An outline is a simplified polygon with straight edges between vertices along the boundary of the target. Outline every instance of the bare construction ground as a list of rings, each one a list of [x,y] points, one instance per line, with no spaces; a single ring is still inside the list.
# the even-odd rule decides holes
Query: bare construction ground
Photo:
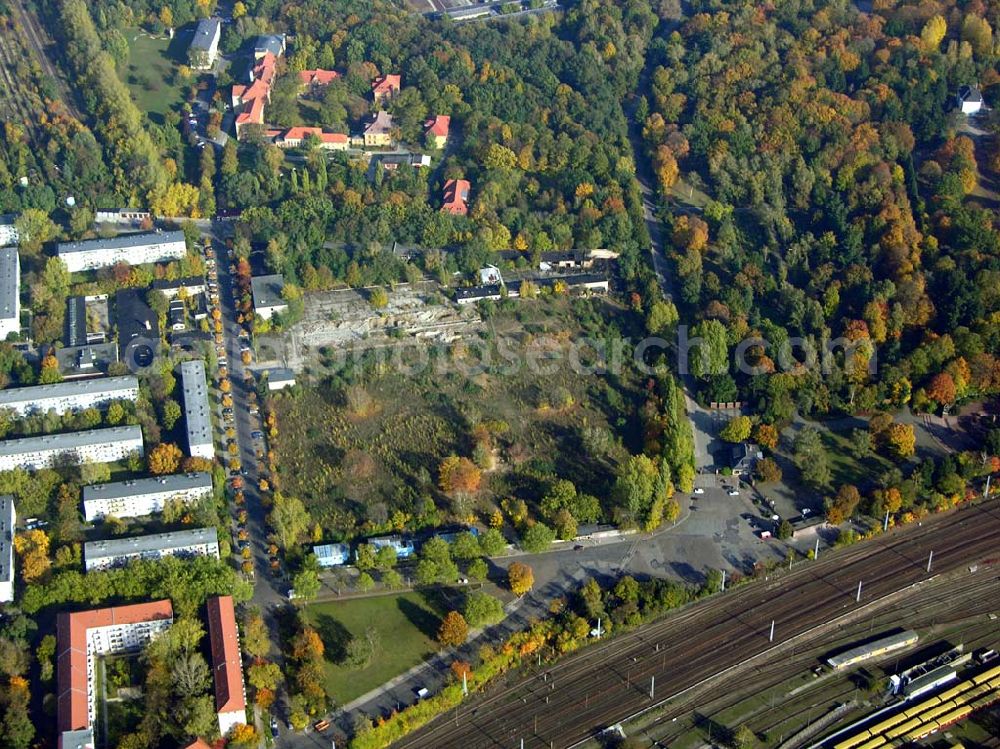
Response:
[[[427,281],[413,285],[403,284],[388,292],[389,304],[383,309],[374,309],[366,290],[347,289],[310,294],[306,298],[304,318],[288,331],[276,334],[265,334],[258,337],[258,363],[267,366],[287,366],[298,372],[318,361],[321,355],[320,348],[347,349],[355,346],[368,348],[392,344],[401,340],[417,339],[447,343],[479,330],[482,324],[478,313],[473,306],[461,307],[448,300],[442,293],[439,284]]]

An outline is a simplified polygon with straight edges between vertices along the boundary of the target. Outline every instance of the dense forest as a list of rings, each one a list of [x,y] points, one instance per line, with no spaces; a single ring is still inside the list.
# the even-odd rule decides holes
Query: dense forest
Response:
[[[645,141],[662,189],[679,200],[669,212],[679,300],[714,351],[697,370],[703,401],[748,400],[767,422],[786,423],[796,411],[813,416],[911,406],[928,410],[1000,388],[996,291],[998,239],[993,220],[996,199],[981,175],[995,175],[992,136],[971,134],[954,101],[961,85],[979,85],[989,103],[998,80],[992,30],[1000,10],[996,3],[875,3],[873,14],[860,14],[851,2],[694,2],[687,20],[650,46],[651,92],[642,103]],[[818,351],[837,338],[848,343],[827,374],[780,361],[781,345],[790,337],[802,337]],[[757,335],[771,347],[751,346],[747,358],[754,370],[736,375],[713,368],[734,344]],[[707,195],[702,206],[682,200],[697,191]]]

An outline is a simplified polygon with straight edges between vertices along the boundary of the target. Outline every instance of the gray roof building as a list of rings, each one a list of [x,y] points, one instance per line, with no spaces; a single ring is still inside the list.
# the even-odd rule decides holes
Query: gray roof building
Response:
[[[214,448],[212,427],[204,363],[200,360],[189,360],[181,364],[184,405],[190,456],[210,459],[214,458]]]
[[[51,384],[0,390],[0,408],[9,408],[19,415],[35,412],[44,413],[51,410],[61,413],[104,405],[114,400],[125,399],[134,400],[138,395],[138,379],[132,375],[70,381]]]
[[[68,346],[54,351],[59,365],[60,372],[65,379],[91,377],[107,372],[109,366],[119,361],[118,346],[115,342],[98,343],[81,346]]]
[[[268,319],[276,312],[281,312],[287,309],[287,305],[282,296],[284,282],[282,274],[275,274],[271,275],[256,276],[251,279],[252,300],[255,312],[263,318]]]
[[[221,27],[221,19],[217,18],[209,18],[200,20],[195,30],[193,38],[190,44],[190,49],[202,51],[206,53],[211,53],[217,48]]]
[[[127,538],[120,538],[84,543],[84,561],[86,570],[101,569],[124,563],[132,559],[156,559],[165,556],[183,556],[208,555],[219,558],[217,529],[210,527],[206,527]]]
[[[18,250],[14,247],[0,248],[0,336],[5,339],[9,332],[20,332],[20,268]]]
[[[59,256],[104,249],[129,249],[148,245],[152,242],[158,243],[180,241],[186,240],[183,231],[177,231],[128,233],[105,239],[101,238],[61,243],[57,244],[56,249]]]
[[[268,53],[274,54],[276,57],[280,57],[285,51],[285,37],[282,33],[278,35],[261,35],[256,38],[254,46],[254,54],[255,58],[259,58]]]
[[[101,238],[56,244],[57,256],[65,262],[70,273],[110,266],[122,262],[132,265],[140,265],[182,258],[186,255],[186,242],[183,231],[156,231],[124,234],[107,239]]]
[[[0,471],[16,468],[36,468],[51,467],[64,458],[77,463],[88,462],[111,462],[125,458],[132,452],[143,453],[142,433],[139,426],[132,425],[58,434],[37,436],[0,442]]]
[[[14,567],[13,539],[16,520],[16,515],[13,497],[9,495],[0,496],[0,602],[13,601]]]
[[[165,501],[176,498],[189,502],[210,494],[213,490],[212,476],[205,472],[165,475],[96,485],[84,486],[82,492],[85,518],[89,523],[111,514],[117,517],[142,517],[162,510]]]

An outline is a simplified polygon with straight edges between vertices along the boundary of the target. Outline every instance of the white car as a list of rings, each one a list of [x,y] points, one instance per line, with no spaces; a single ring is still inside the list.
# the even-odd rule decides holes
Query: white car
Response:
[[[739,491],[735,489],[729,489],[726,493],[730,496],[739,496]]]
[[[697,495],[701,495],[704,494],[704,489],[699,487],[694,489],[693,490],[693,494]]]

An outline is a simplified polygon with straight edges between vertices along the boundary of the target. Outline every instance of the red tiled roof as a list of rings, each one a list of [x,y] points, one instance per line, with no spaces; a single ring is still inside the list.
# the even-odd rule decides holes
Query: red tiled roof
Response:
[[[183,749],[212,749],[212,746],[203,739],[199,737],[184,747]]]
[[[468,211],[468,196],[471,186],[469,181],[462,179],[457,180],[451,179],[446,181],[443,192],[443,201],[442,210],[457,215],[465,215]]]
[[[267,131],[272,134],[270,137],[281,136],[282,140],[286,141],[290,140],[301,141],[308,135],[312,135],[318,138],[321,143],[347,143],[349,139],[346,134],[338,133],[329,133],[325,132],[319,127],[294,126],[288,129],[282,133],[281,131]]]
[[[217,713],[225,713],[245,709],[246,704],[244,694],[242,668],[232,596],[219,596],[208,599],[208,628],[210,637]]]
[[[165,599],[153,602],[70,613],[65,611],[57,616],[57,730],[61,732],[86,729],[89,723],[87,664],[87,630],[119,624],[131,624],[173,618],[171,601]]]
[[[236,120],[237,126],[250,123],[259,124],[264,124],[264,105],[269,100],[271,87],[276,73],[276,67],[277,57],[272,53],[266,53],[255,64],[253,70],[254,81],[248,86],[234,85],[232,92],[234,98],[241,98],[243,105],[243,110],[237,115]]]
[[[426,130],[435,136],[444,137],[448,137],[450,126],[450,116],[444,115],[437,115],[425,123]]]
[[[340,74],[336,71],[319,69],[313,70],[304,70],[299,72],[300,81],[306,85],[326,86],[339,78]]]
[[[372,83],[372,89],[375,94],[395,93],[401,89],[401,76],[397,74],[378,76]]]

